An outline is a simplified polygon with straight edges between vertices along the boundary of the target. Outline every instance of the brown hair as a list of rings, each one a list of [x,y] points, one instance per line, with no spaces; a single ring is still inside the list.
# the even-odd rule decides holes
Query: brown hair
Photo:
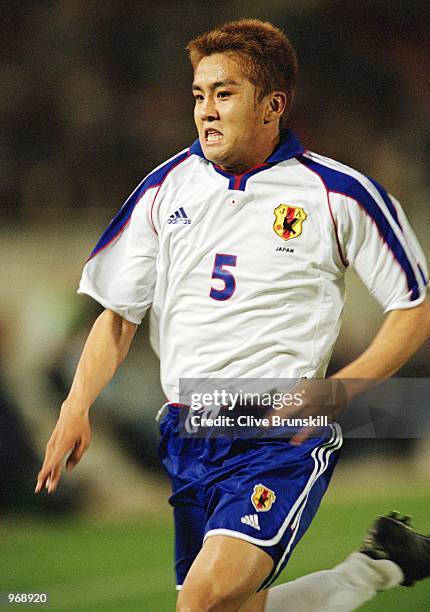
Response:
[[[231,53],[240,65],[245,75],[256,88],[259,101],[273,91],[282,91],[287,95],[286,114],[288,113],[292,105],[297,77],[298,65],[295,51],[288,37],[279,29],[268,22],[263,22],[256,19],[243,19],[225,24],[221,27],[205,33],[190,41],[187,46],[192,66],[195,70],[202,57],[218,53]]]

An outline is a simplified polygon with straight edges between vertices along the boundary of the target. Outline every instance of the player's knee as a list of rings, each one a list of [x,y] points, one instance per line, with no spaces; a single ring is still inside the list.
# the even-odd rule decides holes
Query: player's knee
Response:
[[[233,594],[221,589],[218,585],[206,581],[198,586],[185,588],[179,593],[177,604],[177,612],[224,612],[226,608],[233,610],[236,601],[238,611],[242,604]]]

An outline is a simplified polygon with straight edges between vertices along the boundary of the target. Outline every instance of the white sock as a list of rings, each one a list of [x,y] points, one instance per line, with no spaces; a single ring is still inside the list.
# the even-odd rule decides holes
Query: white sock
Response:
[[[354,552],[344,561],[332,569],[316,572],[287,583],[269,589],[265,612],[351,612],[375,596],[377,590],[385,590],[396,586],[402,582],[404,578],[402,570],[393,562],[388,560],[374,560],[362,553]]]

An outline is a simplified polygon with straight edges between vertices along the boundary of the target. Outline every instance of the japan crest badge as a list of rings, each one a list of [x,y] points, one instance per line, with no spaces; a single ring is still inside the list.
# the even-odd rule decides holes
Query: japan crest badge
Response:
[[[307,214],[303,208],[292,206],[285,204],[281,204],[274,209],[275,221],[273,225],[273,229],[278,236],[284,240],[288,240],[299,237],[302,233],[302,224],[307,218]]]
[[[275,492],[260,483],[255,485],[251,498],[252,503],[257,512],[265,512],[270,510],[273,504],[276,500]]]

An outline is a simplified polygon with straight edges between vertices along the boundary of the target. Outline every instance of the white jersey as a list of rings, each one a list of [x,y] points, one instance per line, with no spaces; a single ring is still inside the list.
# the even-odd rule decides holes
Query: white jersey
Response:
[[[151,305],[157,322],[162,387],[169,401],[177,401],[179,378],[272,378],[323,377],[340,327],[344,300],[344,277],[346,266],[351,264],[385,311],[414,307],[426,298],[427,270],[423,254],[400,206],[379,184],[350,168],[305,150],[290,130],[284,130],[277,148],[265,163],[240,175],[231,175],[205,159],[199,141],[150,173],[130,196],[99,241],[83,271],[79,292],[90,295],[102,305],[138,325]]]

